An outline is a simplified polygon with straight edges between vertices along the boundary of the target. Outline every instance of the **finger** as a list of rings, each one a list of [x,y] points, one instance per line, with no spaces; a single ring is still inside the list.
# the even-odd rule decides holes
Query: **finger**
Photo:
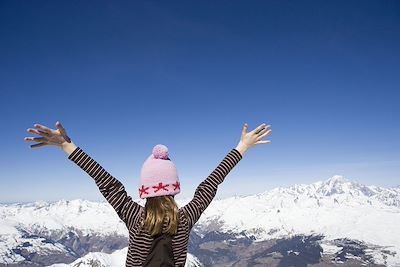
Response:
[[[268,144],[272,142],[270,140],[266,140],[264,141],[259,141],[254,144]]]
[[[261,130],[261,131],[257,133],[259,135],[265,133],[270,127],[270,125],[267,125],[266,127]]]
[[[27,141],[35,141],[39,142],[44,141],[47,139],[43,137],[25,137],[24,140]]]
[[[41,142],[43,143],[34,144],[29,147],[34,148],[35,148],[47,145],[48,144]]]
[[[272,130],[268,130],[268,131],[258,137],[257,140],[260,140],[268,135],[272,132]]]
[[[258,134],[258,132],[262,130],[266,125],[265,123],[262,124],[257,127],[257,128],[252,131],[253,133]]]
[[[71,140],[66,133],[65,129],[64,128],[60,122],[58,120],[56,123],[57,130],[58,128],[60,132],[64,139],[69,143],[71,143]]]
[[[58,128],[60,131],[61,132],[65,132],[65,130],[61,123],[58,121],[56,123],[57,130]]]
[[[68,141],[66,142],[71,143],[71,139],[64,133],[62,133],[62,135],[65,141]]]
[[[27,131],[31,133],[32,133],[43,136],[47,136],[50,135],[46,132],[43,132],[43,131],[30,128],[27,130]]]
[[[54,132],[49,128],[40,124],[34,124],[34,127],[42,130],[46,132],[51,134],[52,133]]]
[[[245,123],[242,130],[242,136],[246,134],[247,132],[248,127],[247,123]]]

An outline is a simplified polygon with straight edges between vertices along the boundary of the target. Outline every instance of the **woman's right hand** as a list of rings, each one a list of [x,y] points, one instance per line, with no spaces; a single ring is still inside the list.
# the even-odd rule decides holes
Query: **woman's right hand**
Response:
[[[52,145],[57,146],[63,148],[63,146],[67,143],[71,143],[71,139],[67,135],[65,130],[59,121],[57,121],[56,124],[56,130],[52,129],[49,128],[40,124],[33,124],[36,129],[30,128],[26,129],[29,133],[33,133],[38,135],[42,137],[25,137],[24,140],[27,141],[33,141],[40,142],[29,146],[32,148],[43,147],[41,146]]]
[[[268,140],[261,140],[268,135],[273,131],[270,129],[271,125],[267,125],[264,123],[260,125],[256,128],[253,130],[247,133],[248,127],[247,123],[245,123],[242,130],[241,138],[236,148],[242,155],[250,148],[256,145],[261,144],[268,144],[272,141]]]

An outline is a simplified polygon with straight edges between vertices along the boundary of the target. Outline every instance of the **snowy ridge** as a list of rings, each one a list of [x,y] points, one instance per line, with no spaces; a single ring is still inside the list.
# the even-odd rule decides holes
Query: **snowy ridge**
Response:
[[[390,260],[400,266],[400,228],[398,224],[400,220],[400,190],[396,188],[384,188],[372,186],[365,186],[348,180],[341,176],[335,176],[328,180],[307,185],[296,185],[286,188],[277,188],[264,193],[243,197],[235,197],[213,202],[200,219],[198,227],[199,231],[206,231],[210,227],[215,227],[216,222],[226,232],[244,233],[255,236],[257,240],[266,240],[274,238],[281,238],[301,234],[309,235],[314,234],[323,234],[326,241],[341,238],[348,238],[363,241],[367,243],[383,246],[397,254]],[[376,255],[377,261],[380,255]]]
[[[92,266],[101,267],[125,267],[126,256],[128,248],[126,248],[116,251],[110,254],[99,252],[91,252],[84,256],[85,257],[80,258],[69,264],[56,264],[50,265],[47,267],[73,267],[77,266],[82,267],[94,267]],[[185,262],[185,267],[202,267],[199,261],[194,255],[188,254],[186,264]]]
[[[69,264],[57,264],[49,265],[49,267],[71,267],[75,266],[84,267],[90,267],[94,266],[101,267],[124,267],[126,258],[127,251],[127,247],[116,251],[111,254],[108,254],[100,252],[90,252],[86,255],[84,257],[80,258]]]
[[[386,188],[371,186],[367,186],[354,182],[348,180],[342,176],[337,175],[325,181],[318,182],[308,185],[297,185],[287,188],[286,192],[293,192],[301,195],[305,194],[311,197],[318,198],[333,196],[344,196],[348,199],[354,199],[357,197],[362,197],[369,198],[370,201],[376,200],[386,205],[400,207],[400,187]]]
[[[42,201],[37,201],[32,203],[22,204],[0,204],[0,218],[7,220],[9,226],[18,226],[33,230],[47,231],[62,230],[66,230],[69,228],[79,228],[84,234],[99,233],[108,234],[116,232],[124,234],[125,226],[121,220],[116,216],[115,212],[109,204],[105,202],[95,202],[79,199],[73,200],[60,200],[55,202],[49,203]],[[95,218],[108,218],[106,221],[98,220]],[[2,227],[0,234],[5,234]]]
[[[44,257],[57,254],[64,255],[75,258],[77,256],[66,247],[60,243],[41,237],[44,236],[56,236],[58,240],[68,235],[71,231],[74,232],[79,229],[81,235],[98,235],[103,236],[116,235],[127,236],[128,234],[126,227],[109,204],[105,202],[93,202],[81,199],[71,200],[72,201],[65,200],[49,203],[42,201],[37,201],[32,203],[20,204],[0,204],[0,263],[14,263],[23,261],[26,259],[15,252],[23,249],[25,254],[36,252]]]
[[[242,197],[233,197],[221,200],[214,200],[201,217],[195,228],[195,232],[200,235],[209,231],[218,231],[240,235],[254,236],[256,242],[265,240],[289,237],[300,234],[308,235],[317,234],[324,235],[326,251],[336,251],[333,240],[343,238],[361,241],[384,250],[390,251],[390,255],[382,255],[379,250],[370,250],[377,264],[385,262],[389,266],[400,266],[400,226],[400,187],[386,188],[374,186],[367,186],[348,180],[341,176],[335,176],[327,180],[305,185],[296,185],[285,188],[278,188],[259,194]],[[63,255],[73,259],[89,257],[110,260],[124,253],[122,249],[109,253],[92,254],[78,257],[65,243],[53,242],[75,231],[80,231],[80,234],[90,236],[94,235],[107,237],[116,236],[128,237],[128,230],[109,204],[105,202],[93,202],[80,199],[74,200],[62,200],[51,203],[41,201],[25,204],[0,204],[0,264],[21,262],[26,259],[18,252],[22,249],[42,255]],[[177,201],[180,207],[188,201]],[[49,240],[41,236],[57,237]],[[145,203],[140,199],[140,205]]]

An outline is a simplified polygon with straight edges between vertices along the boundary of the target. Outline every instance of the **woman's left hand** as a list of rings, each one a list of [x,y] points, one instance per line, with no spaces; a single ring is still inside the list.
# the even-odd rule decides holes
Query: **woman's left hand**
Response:
[[[42,137],[25,137],[24,140],[27,141],[33,141],[40,142],[30,146],[31,148],[35,148],[40,147],[47,145],[52,145],[61,147],[66,143],[71,143],[71,139],[68,136],[65,130],[59,121],[57,121],[56,124],[56,130],[52,129],[49,128],[40,124],[34,124],[35,129],[31,128],[27,129],[28,132],[36,134]]]

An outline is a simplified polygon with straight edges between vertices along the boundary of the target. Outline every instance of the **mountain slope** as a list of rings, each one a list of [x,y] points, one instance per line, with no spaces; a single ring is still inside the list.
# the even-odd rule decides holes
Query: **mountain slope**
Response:
[[[264,193],[245,197],[235,197],[213,202],[202,216],[196,229],[200,232],[206,232],[210,230],[218,230],[225,232],[243,233],[254,236],[258,240],[288,237],[301,234],[302,235],[323,234],[325,242],[344,238],[362,241],[374,245],[378,245],[395,253],[394,262],[399,263],[400,245],[400,228],[397,224],[400,220],[400,190],[396,188],[383,188],[372,186],[365,186],[348,180],[340,176],[335,176],[328,180],[307,185],[297,185],[287,188],[277,188]],[[376,255],[377,261],[381,256]]]
[[[221,266],[228,266],[240,258],[244,261],[255,262],[266,256],[260,254],[267,253],[266,247],[276,248],[277,253],[283,254],[281,247],[299,246],[298,240],[309,240],[310,247],[315,247],[315,263],[327,254],[329,259],[340,259],[338,262],[358,257],[357,261],[392,266],[400,266],[400,228],[397,224],[400,220],[400,187],[386,188],[364,185],[350,181],[340,176],[335,176],[330,179],[307,185],[296,185],[286,188],[278,188],[259,194],[213,201],[202,216],[192,232],[188,250],[202,261],[212,263],[216,266],[214,251],[224,250],[226,254],[225,261],[221,261]],[[70,263],[86,257],[112,257],[118,250],[120,254],[128,243],[128,231],[109,204],[76,199],[69,201],[61,200],[53,203],[39,202],[24,204],[0,204],[0,264],[25,264],[32,263],[43,266],[58,262]],[[288,249],[290,258],[301,252]],[[180,206],[184,205],[188,200],[177,201]],[[100,251],[104,254],[89,254]],[[317,251],[323,251],[322,256]]]
[[[68,264],[55,264],[47,266],[49,267],[95,267],[93,266],[100,267],[125,267],[126,256],[128,248],[126,248],[116,251],[110,254],[99,252],[91,252],[83,257],[76,260],[72,263]],[[202,267],[197,258],[190,254],[188,254],[186,263],[184,267]]]

